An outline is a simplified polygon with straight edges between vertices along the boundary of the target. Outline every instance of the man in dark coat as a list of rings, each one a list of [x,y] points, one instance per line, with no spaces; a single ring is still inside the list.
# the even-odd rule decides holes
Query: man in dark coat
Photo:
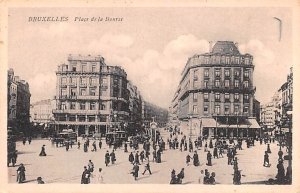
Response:
[[[137,163],[135,163],[133,167],[133,169],[132,173],[134,177],[134,178],[136,181],[138,177],[139,167]]]
[[[207,156],[207,161],[208,161],[206,165],[208,166],[212,166],[211,159],[212,159],[212,155],[211,155],[210,151],[208,151]]]
[[[193,157],[193,162],[194,166],[199,166],[200,164],[198,155],[196,151],[195,150]]]
[[[134,156],[132,152],[129,154],[129,158],[128,159],[131,164],[134,164]]]
[[[124,144],[124,152],[128,152],[127,145],[126,141]]]
[[[66,149],[67,152],[69,149],[69,143],[68,141],[65,143]]]
[[[218,158],[218,151],[216,146],[215,146],[213,151],[213,155],[214,159],[217,158]]]
[[[102,140],[100,138],[99,142],[98,146],[99,144],[99,149],[103,148],[102,147]]]
[[[17,161],[17,155],[18,157],[17,152],[17,150],[16,150],[12,153],[11,157],[11,161],[13,166],[14,167]]]
[[[107,151],[105,155],[105,163],[106,167],[107,167],[110,161],[110,155],[108,151]]]
[[[209,148],[213,148],[212,138],[211,140],[210,138],[209,147]]]
[[[40,156],[46,156],[45,149],[45,145],[43,145],[41,149],[41,151],[39,155]]]
[[[93,148],[93,149],[91,150],[96,152],[97,151],[96,142],[95,140],[92,144]]]
[[[84,152],[87,152],[88,150],[88,146],[86,141],[84,144]]]
[[[23,183],[26,179],[25,172],[26,170],[23,164],[21,163],[17,170],[17,182],[19,183]]]
[[[112,164],[114,164],[116,160],[116,158],[114,150],[113,150],[110,155]]]
[[[90,182],[90,173],[86,166],[84,166],[84,170],[82,174],[81,180],[81,184],[89,184]]]
[[[139,155],[138,150],[135,155],[135,163],[139,164],[140,165],[139,159]]]
[[[157,163],[161,163],[161,152],[162,154],[161,150],[158,150],[157,153],[157,157],[156,161]]]

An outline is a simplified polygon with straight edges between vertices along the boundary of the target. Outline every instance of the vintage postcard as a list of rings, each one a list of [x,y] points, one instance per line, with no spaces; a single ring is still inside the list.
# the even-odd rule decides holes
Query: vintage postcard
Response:
[[[1,153],[1,192],[26,192],[31,191],[54,192],[198,192],[202,191],[271,192],[287,191],[294,192],[299,188],[297,172],[299,146],[297,140],[297,86],[299,32],[298,28],[299,1],[288,1],[281,4],[277,1],[230,3],[223,1],[174,2],[172,6],[162,2],[151,3],[130,1],[110,2],[79,2],[75,1],[39,3],[31,2],[3,1],[1,15],[1,89]]]

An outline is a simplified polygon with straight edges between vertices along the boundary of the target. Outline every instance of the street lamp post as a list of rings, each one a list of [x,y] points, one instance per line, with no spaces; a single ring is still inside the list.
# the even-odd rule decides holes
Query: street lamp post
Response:
[[[116,126],[117,122],[116,124],[117,117],[117,114],[114,114],[114,143],[116,143],[116,134],[117,124]]]
[[[288,124],[289,132],[287,137],[287,141],[288,155],[289,159],[288,160],[288,168],[287,168],[289,176],[288,176],[291,181],[292,177],[292,111],[287,111]]]
[[[190,126],[189,124],[190,130],[190,140],[192,136],[192,118],[194,117],[190,116],[189,119],[190,117]]]

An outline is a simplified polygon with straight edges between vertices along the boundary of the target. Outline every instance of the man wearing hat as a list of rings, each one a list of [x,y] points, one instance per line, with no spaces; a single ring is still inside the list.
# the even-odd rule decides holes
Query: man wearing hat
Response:
[[[43,145],[41,149],[41,151],[39,155],[40,156],[46,156],[45,149],[45,145]]]

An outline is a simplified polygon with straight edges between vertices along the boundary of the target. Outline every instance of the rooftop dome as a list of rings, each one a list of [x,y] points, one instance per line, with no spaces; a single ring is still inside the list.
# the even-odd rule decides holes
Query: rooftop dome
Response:
[[[216,54],[225,54],[240,55],[239,51],[238,50],[238,49],[234,43],[235,42],[229,41],[217,41],[217,43],[213,46],[212,51],[211,53]]]

